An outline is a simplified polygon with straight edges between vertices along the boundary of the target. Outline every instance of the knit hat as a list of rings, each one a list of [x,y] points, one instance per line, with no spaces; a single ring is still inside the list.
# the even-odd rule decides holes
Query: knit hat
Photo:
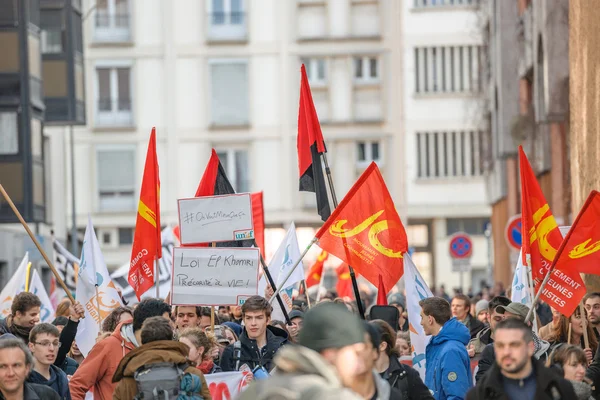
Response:
[[[401,306],[404,310],[406,310],[405,301],[405,297],[400,293],[396,293],[392,295],[391,295],[388,300],[388,305],[397,305]]]
[[[483,299],[477,302],[475,307],[476,311],[475,315],[478,316],[481,312],[486,311],[487,311],[489,307],[489,303],[487,300]]]
[[[509,305],[505,306],[500,305],[496,307],[496,312],[503,314],[506,312],[516,315],[524,321],[527,316],[529,312],[530,308],[524,304],[517,302],[511,302]]]
[[[321,303],[310,309],[305,315],[303,327],[299,334],[299,344],[315,351],[319,352],[326,349],[338,349],[358,343],[364,342],[365,328],[360,319],[349,311],[346,307],[340,304],[332,303]]]

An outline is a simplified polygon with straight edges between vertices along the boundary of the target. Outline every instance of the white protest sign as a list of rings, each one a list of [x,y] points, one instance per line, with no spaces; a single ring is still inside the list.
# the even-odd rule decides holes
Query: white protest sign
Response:
[[[226,400],[235,398],[244,390],[247,385],[246,377],[250,372],[247,373],[234,371],[236,372],[227,372],[211,374],[206,374],[205,377],[212,399],[217,400]]]
[[[210,196],[178,200],[181,245],[190,245],[204,243],[254,239],[254,232],[252,214],[251,196],[249,193],[218,196]]]
[[[243,300],[258,293],[259,257],[259,248],[207,248],[175,247],[173,255],[173,265],[171,299],[173,305],[212,305],[216,306],[237,305]]]

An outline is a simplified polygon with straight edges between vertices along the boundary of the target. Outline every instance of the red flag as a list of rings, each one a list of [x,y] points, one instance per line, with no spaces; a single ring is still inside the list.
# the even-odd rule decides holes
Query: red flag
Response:
[[[379,275],[382,275],[385,286],[390,288],[396,284],[403,274],[403,255],[407,250],[407,238],[406,233],[388,190],[376,164],[372,162],[317,233],[319,247],[334,255],[353,267],[371,283],[377,285],[379,281]]]
[[[212,148],[211,156],[196,192],[195,197],[209,196],[231,194],[235,193],[234,189],[227,177],[224,169],[215,150]]]
[[[342,297],[347,297],[354,298],[353,292],[353,288],[350,274],[348,264],[342,263],[336,270],[337,275],[338,279],[336,286],[336,290],[339,297],[344,298]]]
[[[255,240],[257,245],[260,249],[261,254],[262,254],[264,258],[264,238],[265,230],[264,215],[263,196],[263,192],[251,193],[252,210],[253,212],[254,232]]]
[[[327,220],[331,213],[321,162],[319,154],[326,152],[326,150],[317,114],[314,105],[306,72],[304,65],[301,66],[301,84],[300,99],[298,119],[298,130],[297,143],[299,170],[299,190],[302,191],[314,192],[316,195],[318,212],[323,221]]]
[[[563,239],[561,233],[524,152],[521,146],[519,148],[522,206],[523,258],[524,265],[530,265],[535,286],[535,292],[539,291],[541,284],[552,264]],[[540,298],[563,314],[570,316],[577,306],[581,297],[585,294],[585,288],[579,274],[561,272],[555,269],[545,287]]]
[[[328,257],[328,253],[325,251],[321,251],[316,261],[312,266],[309,271],[305,280],[307,288],[312,286],[319,285],[322,277],[323,272],[324,264]]]
[[[379,281],[377,299],[377,305],[384,306],[388,305],[387,298],[387,292],[384,284],[382,275],[379,275]]]
[[[157,160],[155,127],[153,128],[150,137],[140,193],[140,198],[136,223],[128,281],[134,290],[139,301],[142,294],[152,287],[155,281],[154,270],[154,261],[162,257],[161,229],[160,220],[160,192],[159,169]]]

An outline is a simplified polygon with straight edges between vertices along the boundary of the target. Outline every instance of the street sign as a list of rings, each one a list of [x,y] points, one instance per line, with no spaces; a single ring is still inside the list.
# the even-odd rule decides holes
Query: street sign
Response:
[[[473,244],[471,239],[469,235],[463,232],[460,232],[453,235],[450,240],[449,248],[450,256],[454,259],[466,259],[471,257],[473,248]]]
[[[522,227],[521,214],[517,214],[509,219],[505,231],[505,238],[509,247],[516,250],[520,250],[522,246]]]
[[[462,258],[464,259],[453,259],[452,262],[452,271],[455,272],[468,272],[471,270],[471,266],[470,259],[466,259]],[[461,286],[462,288],[462,284],[461,282]]]

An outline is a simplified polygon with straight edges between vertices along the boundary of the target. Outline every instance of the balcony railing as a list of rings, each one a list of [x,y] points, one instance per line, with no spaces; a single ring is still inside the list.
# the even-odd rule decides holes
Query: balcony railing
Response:
[[[94,37],[95,41],[100,42],[126,42],[131,40],[130,18],[130,14],[111,14],[100,11],[96,13]]]
[[[207,29],[208,29],[207,36],[210,41],[243,41],[247,40],[247,14],[244,12],[214,12],[208,14]]]
[[[133,122],[132,103],[130,99],[99,99],[97,103],[96,124],[98,126],[132,126]]]
[[[460,6],[478,6],[482,0],[414,0],[414,7],[417,8],[443,7]]]

